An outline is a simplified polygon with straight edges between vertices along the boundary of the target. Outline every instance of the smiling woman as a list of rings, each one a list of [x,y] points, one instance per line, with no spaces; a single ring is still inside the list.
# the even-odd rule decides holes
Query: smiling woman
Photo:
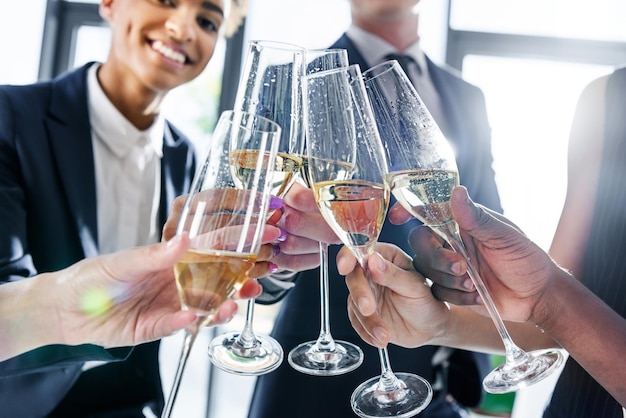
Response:
[[[163,100],[169,91],[192,80],[202,73],[215,51],[225,18],[225,2],[221,0],[179,0],[172,2],[153,0],[101,0],[98,11],[110,27],[110,50],[102,62],[83,65],[52,80],[34,85],[0,86],[0,209],[0,236],[9,237],[0,241],[0,282],[9,282],[42,272],[59,270],[84,258],[159,241],[161,231],[174,198],[188,190],[195,168],[195,149],[189,139],[160,113]],[[158,341],[135,347],[126,360],[82,371],[81,364],[53,366],[40,375],[36,382],[24,374],[0,380],[0,401],[6,414],[13,416],[64,416],[97,414],[122,414],[126,416],[141,416],[145,407],[159,415],[163,402],[158,361]],[[40,399],[36,406],[24,398],[27,394]],[[18,357],[8,361],[19,364],[23,359]],[[45,200],[45,210],[36,203]],[[60,3],[48,2],[52,9]]]

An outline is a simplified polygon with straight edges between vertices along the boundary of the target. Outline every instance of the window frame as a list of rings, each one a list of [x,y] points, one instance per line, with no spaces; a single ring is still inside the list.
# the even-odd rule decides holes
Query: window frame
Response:
[[[615,66],[626,64],[626,42],[603,41],[539,36],[519,35],[459,30],[452,29],[448,21],[448,28],[446,52],[446,63],[462,72],[463,60],[466,55],[480,55],[508,57],[542,59]]]
[[[87,1],[47,0],[40,61],[38,77],[40,81],[49,80],[71,69],[76,45],[76,36],[79,28],[84,26],[107,27],[107,22],[99,15],[99,4]],[[245,20],[239,30],[226,40],[226,45],[224,65],[229,70],[223,72],[222,87],[219,100],[219,112],[233,107],[242,61]]]

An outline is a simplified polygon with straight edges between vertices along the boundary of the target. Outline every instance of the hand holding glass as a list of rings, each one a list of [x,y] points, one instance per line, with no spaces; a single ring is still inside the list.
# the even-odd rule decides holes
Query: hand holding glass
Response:
[[[254,266],[262,241],[271,193],[269,180],[275,163],[276,151],[280,135],[280,127],[272,121],[253,115],[228,111],[221,115],[212,138],[208,155],[201,169],[196,175],[179,220],[176,234],[188,234],[190,241],[188,253],[175,267],[176,284],[183,309],[194,311],[197,315],[197,321],[185,330],[185,338],[173,386],[162,414],[162,418],[169,418],[177,395],[185,365],[199,329],[208,324],[224,300],[233,296],[248,278],[247,274]],[[247,145],[254,143],[258,152],[252,160],[255,168],[253,176],[234,182],[229,163],[232,159],[231,144]]]
[[[389,169],[387,180],[392,193],[403,207],[448,242],[451,247],[465,257],[468,263],[468,273],[475,286],[501,337],[506,351],[506,362],[491,372],[483,381],[484,389],[492,393],[504,393],[513,391],[541,380],[556,370],[563,360],[562,354],[557,350],[545,350],[526,353],[513,342],[486,287],[468,256],[460,235],[458,226],[452,217],[449,201],[452,189],[459,184],[459,176],[453,151],[416,92],[413,86],[396,61],[387,61],[364,72],[365,84],[387,154]]]
[[[306,147],[309,160],[309,174],[316,201],[324,218],[346,246],[354,253],[367,276],[367,261],[375,246],[386,215],[390,193],[383,179],[387,172],[385,157],[358,66],[354,66],[312,74],[305,78],[305,96],[308,104],[305,111]],[[394,374],[391,369],[387,349],[379,349],[382,373],[358,386],[351,397],[352,408],[360,417],[408,417],[417,414],[427,406],[432,396],[432,390],[428,382],[416,375],[407,373]]]

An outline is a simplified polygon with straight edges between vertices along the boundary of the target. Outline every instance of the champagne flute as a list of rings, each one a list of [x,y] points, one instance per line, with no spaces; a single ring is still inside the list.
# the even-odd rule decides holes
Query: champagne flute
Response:
[[[464,256],[468,264],[468,272],[504,344],[507,360],[487,375],[483,382],[484,389],[491,393],[507,393],[540,381],[558,369],[564,358],[559,350],[541,350],[525,352],[513,342],[486,287],[469,257],[462,241],[458,227],[452,216],[449,202],[452,189],[460,183],[455,157],[453,151],[403,71],[396,61],[387,61],[364,72],[365,83],[382,139],[387,151],[389,170],[387,181],[394,196],[403,207],[444,239],[456,251]]]
[[[255,40],[250,42],[235,101],[234,109],[263,116],[279,124],[282,130],[272,183],[272,194],[282,198],[296,180],[302,164],[303,141],[301,133],[301,83],[304,70],[304,48],[294,45],[280,42]],[[275,370],[283,362],[283,348],[272,336],[256,334],[253,330],[253,324],[255,301],[251,298],[247,304],[244,326],[242,332],[230,332],[217,336],[210,342],[208,351],[211,362],[220,369],[230,373],[244,375],[261,375]]]
[[[253,267],[259,251],[271,196],[270,181],[281,131],[280,125],[256,115],[227,111],[222,113],[216,126],[205,162],[195,177],[178,223],[177,234],[189,234],[190,246],[186,255],[174,268],[176,284],[183,309],[195,312],[197,316],[196,322],[186,328],[183,346],[172,388],[161,417],[170,418],[188,357],[199,330],[210,322],[221,304],[238,290],[248,278],[247,274]],[[251,142],[256,145],[255,175],[235,183],[229,169],[233,144],[243,147],[249,147]]]
[[[288,362],[295,369],[306,374],[324,376],[331,376],[343,374],[352,371],[361,365],[363,361],[363,352],[357,345],[344,341],[334,340],[330,330],[329,307],[328,258],[328,244],[320,241],[319,245],[320,257],[320,330],[317,340],[309,341],[300,344],[291,350],[288,355]],[[322,71],[348,66],[348,60],[347,51],[343,49],[307,49],[306,54],[306,75]],[[308,158],[305,153],[302,158],[302,166],[300,180],[305,186],[311,188],[308,170]],[[304,107],[307,102],[304,96]]]
[[[346,246],[353,252],[368,276],[367,261],[373,251],[385,218],[390,196],[389,189],[384,181],[387,169],[383,150],[358,65],[353,65],[346,68],[326,71],[306,76],[304,86],[307,103],[305,111],[306,147],[309,160],[309,173],[316,201],[324,218]],[[404,373],[394,374],[391,368],[387,348],[379,349],[382,374],[368,380],[355,389],[351,398],[351,405],[356,414],[362,417],[408,417],[417,414],[428,405],[432,397],[432,388],[426,380],[414,374]]]

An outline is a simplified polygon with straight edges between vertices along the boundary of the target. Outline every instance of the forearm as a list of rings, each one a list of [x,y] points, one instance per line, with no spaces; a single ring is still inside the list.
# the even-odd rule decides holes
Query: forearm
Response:
[[[622,360],[626,344],[626,320],[614,311],[574,278],[565,272],[560,272],[539,305],[534,320],[557,340],[581,366],[609,392],[622,405],[626,405],[626,361]]]
[[[496,354],[504,354],[504,346],[491,318],[466,307],[451,305],[449,324],[445,334],[436,339],[433,344],[442,345],[474,351]],[[533,324],[505,321],[505,325],[514,342],[524,350],[533,350],[558,347],[558,343],[548,334]]]
[[[60,342],[56,334],[59,328],[57,312],[52,301],[53,297],[52,287],[46,287],[45,292],[40,284],[48,278],[41,275],[19,281],[5,284],[0,287],[0,361],[44,345]]]

